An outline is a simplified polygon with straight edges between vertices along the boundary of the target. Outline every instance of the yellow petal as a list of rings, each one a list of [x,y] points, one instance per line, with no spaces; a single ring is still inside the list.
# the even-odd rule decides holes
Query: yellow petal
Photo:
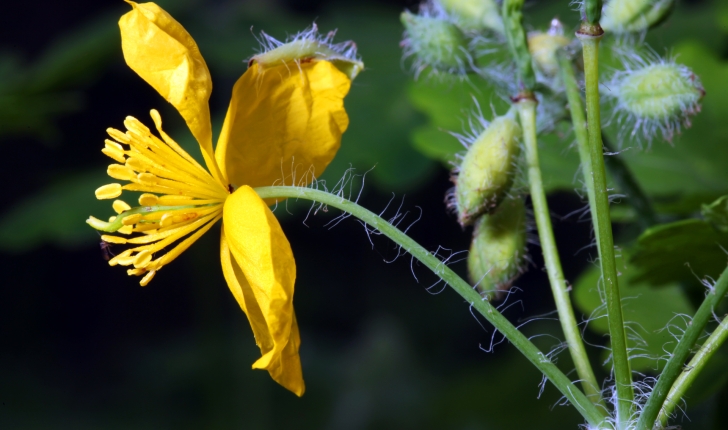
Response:
[[[218,171],[214,163],[210,114],[208,102],[212,89],[212,83],[209,71],[195,42],[186,30],[164,10],[154,3],[139,4],[129,1],[133,10],[122,16],[119,22],[122,39],[122,48],[127,64],[179,111],[202,148],[202,152],[209,169],[216,178],[220,179]]]
[[[230,289],[249,320],[262,355],[254,364],[253,368],[268,370],[274,380],[300,397],[305,391],[299,356],[300,337],[293,307],[293,297],[296,269],[291,248],[275,217],[267,206],[250,187],[244,186],[236,190],[226,201],[223,214],[223,230],[221,238],[221,261],[225,278]]]
[[[235,84],[231,101],[216,150],[216,157],[224,175],[233,185],[267,186],[275,184],[300,185],[311,181],[311,175],[320,176],[339,148],[342,134],[347,128],[349,121],[343,105],[343,99],[350,89],[350,79],[328,61],[313,61],[267,68],[265,72],[261,72],[258,64],[253,64]]]

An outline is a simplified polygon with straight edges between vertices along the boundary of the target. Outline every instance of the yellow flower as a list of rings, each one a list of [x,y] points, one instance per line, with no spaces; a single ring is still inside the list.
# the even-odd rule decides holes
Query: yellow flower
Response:
[[[155,3],[130,3],[133,9],[119,20],[126,63],[178,110],[200,145],[207,169],[200,165],[163,131],[161,117],[155,109],[151,113],[159,138],[138,120],[129,116],[125,121],[126,133],[112,128],[102,152],[119,163],[108,166],[108,176],[127,183],[112,183],[96,190],[97,199],[116,199],[124,190],[142,192],[137,208],[117,199],[112,206],[117,214],[107,222],[91,217],[87,221],[93,228],[118,235],[102,235],[104,242],[133,245],[110,260],[109,265],[129,266],[128,275],[143,276],[140,285],[146,286],[158,271],[171,262],[222,218],[220,256],[223,272],[229,288],[249,320],[262,356],[251,367],[268,370],[273,379],[299,396],[305,391],[298,351],[301,340],[292,303],[296,269],[290,245],[269,207],[252,188],[290,182],[295,171],[306,172],[307,179],[320,175],[339,149],[341,135],[349,124],[342,100],[349,90],[351,78],[363,67],[356,59],[352,44],[328,45],[333,56],[313,55],[303,56],[265,35],[269,43],[276,42],[279,47],[253,58],[248,69],[235,84],[228,112],[214,151],[208,101],[212,88],[209,71],[194,40],[179,23]],[[328,43],[331,37],[315,38],[315,29],[299,35],[314,45]],[[256,61],[265,54],[266,63]],[[284,178],[284,169],[292,169]]]

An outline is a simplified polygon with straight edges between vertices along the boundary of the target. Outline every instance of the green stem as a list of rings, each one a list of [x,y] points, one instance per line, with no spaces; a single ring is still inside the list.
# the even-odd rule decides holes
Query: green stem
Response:
[[[726,316],[715,330],[703,344],[700,349],[684,369],[670,390],[658,418],[660,425],[664,427],[677,404],[713,355],[728,338],[728,316]]]
[[[582,43],[585,75],[589,151],[592,186],[594,195],[591,210],[597,238],[602,279],[605,295],[615,377],[617,398],[617,422],[619,430],[625,428],[631,416],[634,396],[630,366],[627,351],[626,337],[614,253],[614,245],[611,224],[601,130],[598,79],[598,49],[601,33],[584,35],[583,30],[593,30],[592,27],[582,28],[576,35]]]
[[[673,390],[673,385],[683,370],[683,366],[693,347],[710,319],[713,315],[713,311],[728,292],[728,268],[726,268],[697,311],[691,322],[686,329],[661,374],[644,408],[637,424],[636,430],[651,430],[656,424],[655,420],[660,412],[667,397]]]
[[[585,392],[590,399],[596,404],[601,403],[601,393],[585,349],[576,320],[563,273],[555,240],[541,174],[536,133],[536,102],[530,99],[521,99],[517,104],[522,127],[532,204],[545,263],[560,322],[565,335],[571,356]]]
[[[653,207],[644,191],[637,182],[620,155],[605,156],[605,164],[618,189],[627,195],[630,204],[636,212],[638,221],[644,231],[657,223],[657,216]],[[613,148],[602,133],[602,137],[605,150],[609,152],[614,152]]]
[[[254,189],[262,199],[282,198],[301,198],[314,201],[340,209],[356,217],[389,238],[425,265],[450,286],[499,331],[534,365],[544,374],[577,409],[591,426],[600,426],[604,421],[604,412],[594,406],[584,394],[539,349],[488,302],[484,300],[477,291],[436,257],[404,233],[379,216],[353,202],[336,195],[313,189],[299,187],[275,186]]]

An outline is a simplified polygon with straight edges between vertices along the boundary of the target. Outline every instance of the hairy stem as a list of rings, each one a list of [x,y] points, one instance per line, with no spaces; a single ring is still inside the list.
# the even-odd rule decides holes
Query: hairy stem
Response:
[[[356,217],[389,238],[426,266],[450,286],[499,331],[534,365],[542,372],[577,409],[591,426],[601,426],[605,416],[602,410],[594,406],[586,396],[558,368],[554,363],[487,301],[482,298],[477,291],[436,257],[404,233],[384,219],[353,202],[336,195],[321,191],[302,187],[274,186],[256,188],[255,190],[261,198],[292,198],[312,200],[344,211]]]
[[[669,394],[673,392],[673,385],[684,370],[683,366],[693,347],[713,314],[714,310],[728,291],[728,268],[726,268],[716,283],[711,289],[683,334],[660,376],[644,408],[637,424],[637,430],[650,430],[655,427],[657,417],[663,407],[668,408],[672,400],[666,400]],[[726,327],[722,326],[718,328],[725,330]]]
[[[554,235],[541,175],[536,134],[536,102],[529,99],[523,99],[517,103],[523,132],[531,198],[546,268],[562,328],[564,332],[571,356],[585,392],[596,405],[602,400],[598,384],[586,352],[576,320],[562,269]]]
[[[631,373],[628,357],[626,339],[614,252],[614,245],[611,222],[601,132],[598,79],[598,48],[601,37],[601,29],[595,34],[590,32],[595,30],[592,26],[583,26],[577,34],[582,44],[585,74],[589,153],[591,172],[592,191],[595,195],[590,201],[592,217],[596,233],[603,286],[605,294],[617,396],[617,424],[619,429],[625,428],[631,416],[634,396]]]
[[[728,315],[719,324],[716,329],[703,344],[700,349],[685,367],[680,375],[673,385],[668,394],[659,415],[658,422],[664,427],[677,404],[713,355],[728,338]]]

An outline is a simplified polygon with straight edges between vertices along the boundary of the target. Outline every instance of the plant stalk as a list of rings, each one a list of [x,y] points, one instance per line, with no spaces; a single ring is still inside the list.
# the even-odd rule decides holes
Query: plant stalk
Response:
[[[598,48],[603,32],[596,23],[596,28],[592,25],[584,26],[576,33],[582,44],[585,74],[589,153],[592,185],[594,195],[593,202],[590,198],[592,218],[596,232],[603,285],[605,294],[617,396],[616,410],[617,414],[617,425],[619,429],[625,429],[632,414],[632,404],[634,396],[630,366],[628,358],[626,337],[614,253],[614,245],[609,208],[608,194],[602,142],[599,97]]]
[[[676,390],[673,385],[680,375],[685,371],[683,366],[693,347],[702,333],[709,320],[713,317],[713,311],[728,292],[728,268],[726,268],[709,292],[686,329],[661,374],[644,408],[637,424],[636,430],[652,430],[655,426],[658,415],[663,407],[669,409],[672,400],[666,400],[669,394]],[[725,331],[726,327],[722,326],[718,328]]]
[[[560,321],[569,349],[583,388],[588,397],[596,404],[601,403],[601,393],[582,340],[580,331],[577,324],[565,279],[563,273],[555,240],[541,174],[536,133],[536,103],[533,99],[524,98],[517,102],[523,135],[528,172],[528,176],[531,198],[546,268]]]
[[[684,369],[670,390],[660,412],[658,420],[661,426],[664,427],[677,404],[682,398],[687,390],[714,354],[728,338],[728,315],[719,324],[715,330],[702,345],[700,349]]]
[[[258,187],[255,190],[262,199],[284,198],[301,198],[314,201],[337,208],[356,217],[389,238],[425,265],[458,293],[499,331],[534,365],[544,374],[575,407],[590,425],[599,428],[605,423],[605,412],[595,406],[547,356],[542,352],[471,286],[454,272],[443,262],[389,222],[355,203],[342,197],[325,192],[308,188],[284,186]]]

